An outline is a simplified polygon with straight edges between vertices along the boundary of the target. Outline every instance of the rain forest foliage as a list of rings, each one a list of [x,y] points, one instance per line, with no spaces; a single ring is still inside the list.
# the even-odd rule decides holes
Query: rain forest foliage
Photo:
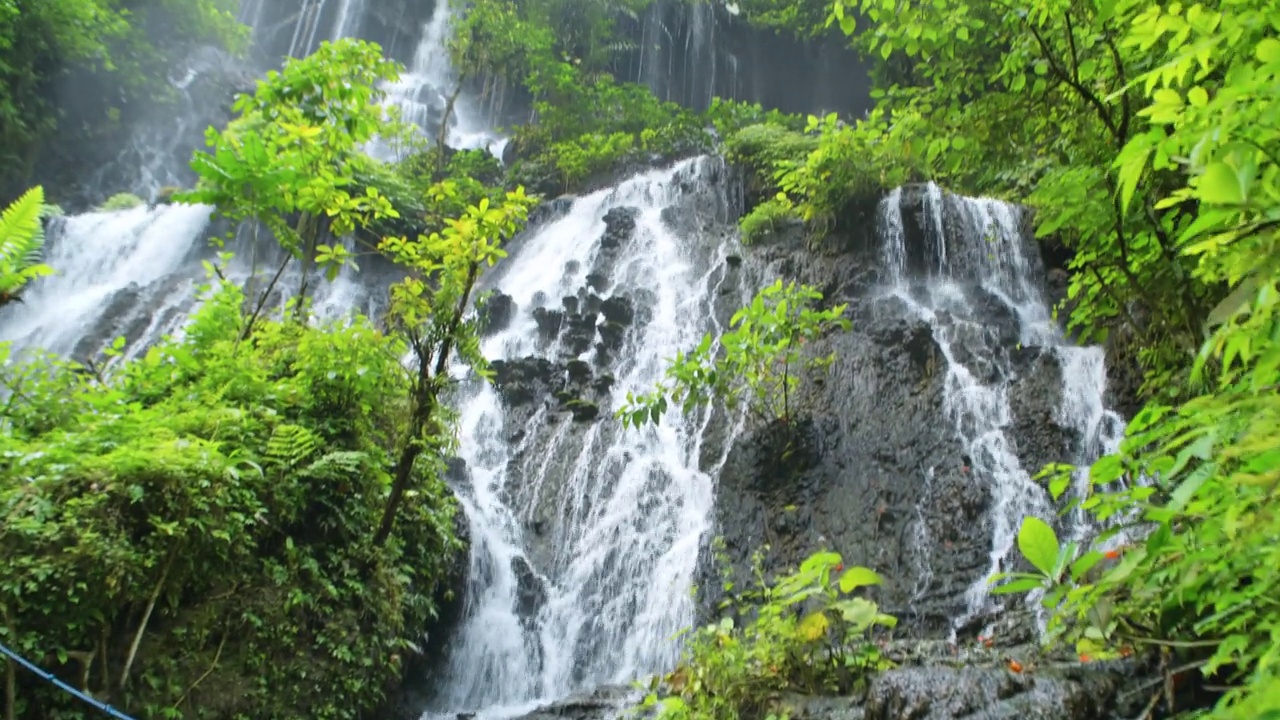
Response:
[[[266,268],[250,288],[276,282],[289,264],[303,265],[302,284],[283,305],[228,280],[228,253],[207,264],[211,280],[181,336],[134,350],[120,337],[98,358],[80,363],[36,354],[16,357],[0,345],[0,552],[6,567],[0,579],[0,640],[98,698],[143,718],[366,718],[401,681],[424,633],[456,597],[464,549],[456,533],[457,504],[443,480],[445,459],[456,449],[448,372],[460,361],[486,377],[470,304],[482,272],[504,256],[501,245],[522,226],[532,201],[521,191],[478,186],[477,179],[413,175],[415,165],[383,166],[356,151],[366,139],[399,131],[378,109],[375,83],[399,73],[374,44],[341,40],[270,75],[235,105],[240,117],[208,134],[212,152],[197,152],[192,162],[201,183],[174,200],[211,203],[229,222],[260,226],[279,246],[280,265]],[[332,237],[399,216],[389,196],[416,202],[415,233],[380,236],[377,250],[400,270],[385,318],[318,322],[308,316],[306,295],[313,273],[355,262]],[[1,282],[12,292],[48,269],[38,263],[41,195],[35,190],[4,214]],[[4,720],[81,717],[74,698],[9,663],[5,665]],[[454,157],[444,170],[463,172],[475,165]]]
[[[10,199],[19,193],[46,142],[58,131],[59,145],[67,145],[74,138],[91,142],[125,125],[131,109],[139,101],[163,96],[171,87],[158,79],[166,77],[176,58],[194,43],[211,43],[234,49],[243,46],[247,32],[235,19],[238,0],[0,0],[0,199]]]

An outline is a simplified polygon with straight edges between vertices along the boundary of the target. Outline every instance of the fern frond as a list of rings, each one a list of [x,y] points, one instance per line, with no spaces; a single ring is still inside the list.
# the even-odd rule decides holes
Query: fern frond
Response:
[[[37,186],[32,188],[0,213],[0,296],[7,302],[26,284],[35,278],[52,274],[52,269],[40,263],[44,243],[43,218],[49,209],[44,203],[43,187]]]
[[[44,241],[44,235],[41,220],[45,210],[43,190],[39,185],[29,190],[0,213],[0,264],[17,269],[19,261],[25,261],[34,254],[37,260]]]
[[[303,476],[324,480],[335,480],[361,475],[365,470],[369,455],[359,451],[338,451],[325,454],[299,473]]]
[[[321,440],[313,433],[303,426],[291,424],[284,424],[276,427],[265,449],[265,455],[272,460],[290,468],[295,467],[309,459],[316,452]]]

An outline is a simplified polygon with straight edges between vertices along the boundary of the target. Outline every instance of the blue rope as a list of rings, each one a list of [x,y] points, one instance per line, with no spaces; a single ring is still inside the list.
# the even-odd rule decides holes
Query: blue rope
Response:
[[[7,656],[39,677],[51,683],[117,720],[134,720],[108,705],[100,702],[61,681],[52,674],[43,670],[19,656],[16,652],[0,643],[0,654]]]

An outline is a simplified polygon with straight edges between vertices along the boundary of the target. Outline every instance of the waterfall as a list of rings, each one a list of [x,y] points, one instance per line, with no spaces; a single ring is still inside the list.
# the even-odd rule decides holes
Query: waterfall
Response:
[[[1037,261],[1032,257],[1020,207],[992,199],[953,196],[930,182],[919,194],[918,217],[910,218],[923,233],[923,247],[907,247],[903,189],[893,191],[879,203],[877,228],[882,240],[882,259],[888,278],[888,293],[929,325],[947,363],[942,410],[965,450],[971,479],[991,488],[991,505],[986,515],[992,537],[988,572],[974,582],[966,593],[968,611],[955,624],[995,611],[987,580],[991,574],[1012,569],[1010,556],[1022,519],[1030,514],[1054,523],[1055,509],[1047,492],[1031,475],[1040,468],[1024,468],[1018,456],[1009,393],[1017,372],[1003,347],[1016,340],[1018,350],[1043,347],[1058,362],[1062,378],[1056,421],[1079,436],[1074,462],[1086,466],[1103,453],[1117,449],[1125,422],[1105,405],[1106,378],[1102,348],[1073,346],[1063,335],[1041,293]],[[1003,339],[992,319],[993,310],[1013,314],[1017,336]],[[1092,533],[1081,512],[1071,516],[1067,528],[1072,539],[1081,539]],[[1075,492],[1084,491],[1088,468],[1076,474]]]
[[[428,140],[435,141],[435,130],[443,120],[449,97],[456,89],[458,79],[451,65],[447,44],[452,16],[451,2],[438,0],[430,19],[423,28],[420,40],[408,69],[398,80],[383,87],[387,95],[386,104],[399,110],[402,119],[431,134]],[[464,149],[488,148],[497,155],[501,155],[501,141],[492,132],[470,96],[460,92],[454,103],[445,142],[453,147]],[[378,157],[395,157],[394,150],[380,145],[370,151]]]
[[[712,480],[733,438],[703,448],[710,413],[669,417],[661,427],[626,431],[612,419],[583,424],[548,403],[525,409],[504,400],[502,369],[496,387],[475,388],[462,406],[461,447],[471,480],[458,487],[472,531],[471,578],[464,619],[455,637],[443,685],[432,707],[440,713],[476,712],[503,716],[533,703],[606,683],[620,683],[673,665],[680,651],[674,635],[694,620],[692,586],[699,549],[709,526],[713,502]],[[636,176],[616,186],[575,200],[563,216],[532,232],[508,261],[496,284],[519,308],[509,327],[484,341],[486,357],[527,367],[549,366],[555,383],[594,372],[597,400],[605,413],[621,403],[627,392],[646,392],[662,377],[667,359],[697,343],[703,332],[719,333],[720,303],[740,304],[747,299],[728,279],[727,253],[735,243],[719,160],[699,158]],[[547,333],[548,302],[566,307],[560,332]],[[619,316],[632,317],[622,335],[608,332]],[[713,459],[700,470],[701,457]]]

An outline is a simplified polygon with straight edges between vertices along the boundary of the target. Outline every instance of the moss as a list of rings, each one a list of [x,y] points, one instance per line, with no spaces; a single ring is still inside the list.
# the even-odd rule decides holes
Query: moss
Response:
[[[111,212],[131,209],[146,204],[139,196],[128,193],[119,193],[110,197],[96,209],[101,212]]]
[[[600,408],[596,403],[579,398],[570,401],[565,404],[566,409],[570,411],[575,421],[580,422],[589,422],[594,420],[600,415]]]

